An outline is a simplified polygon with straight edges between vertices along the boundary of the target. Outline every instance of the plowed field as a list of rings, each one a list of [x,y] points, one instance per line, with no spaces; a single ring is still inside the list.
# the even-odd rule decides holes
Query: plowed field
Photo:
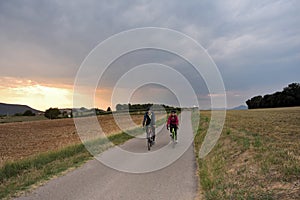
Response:
[[[76,130],[73,119],[58,119],[56,120],[48,120],[25,122],[20,122],[0,124],[0,167],[5,161],[12,160],[16,160],[50,150],[56,150],[65,146],[81,142]],[[103,132],[108,135],[120,132],[120,129],[116,123],[112,115],[103,115],[98,117],[98,121],[100,122]],[[120,116],[117,117],[122,123],[123,127],[127,124],[128,128],[132,128],[132,123],[130,124],[131,119],[126,116]],[[143,119],[143,115],[132,115],[131,117],[136,125],[140,125]],[[83,119],[88,121],[88,118]]]

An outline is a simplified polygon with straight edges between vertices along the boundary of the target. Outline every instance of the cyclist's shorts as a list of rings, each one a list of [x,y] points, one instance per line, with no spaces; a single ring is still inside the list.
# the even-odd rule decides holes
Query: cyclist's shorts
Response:
[[[172,132],[172,128],[174,128],[176,133],[177,129],[177,126],[175,125],[170,124],[170,130],[169,128],[170,132]]]

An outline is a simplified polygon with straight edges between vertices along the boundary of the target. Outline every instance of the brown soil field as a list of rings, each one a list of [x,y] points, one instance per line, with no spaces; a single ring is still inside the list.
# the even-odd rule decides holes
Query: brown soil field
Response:
[[[63,147],[81,142],[76,130],[73,119],[59,119],[55,120],[46,120],[38,121],[18,122],[0,124],[0,166],[7,161],[17,160],[40,153],[59,149]],[[104,133],[108,135],[120,132],[120,129],[115,122],[113,115],[103,115],[97,117]],[[143,119],[143,115],[132,115],[131,118],[121,114],[118,118],[122,123],[131,126],[129,122],[133,120],[136,125],[141,125]],[[87,117],[83,120],[89,119]]]

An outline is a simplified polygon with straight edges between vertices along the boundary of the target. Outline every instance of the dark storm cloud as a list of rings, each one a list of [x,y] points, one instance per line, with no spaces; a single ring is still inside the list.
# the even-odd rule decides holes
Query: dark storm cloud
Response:
[[[97,44],[112,35],[128,29],[147,26],[154,26],[170,28],[183,32],[198,41],[207,51],[215,61],[221,72],[232,105],[243,103],[244,99],[253,94],[253,88],[265,88],[265,92],[279,90],[288,83],[299,81],[300,67],[300,30],[299,26],[300,16],[299,12],[300,2],[296,0],[284,1],[269,0],[259,1],[237,1],[233,0],[225,1],[144,1],[98,1],[94,0],[84,1],[40,1],[36,0],[22,1],[0,1],[0,72],[1,76],[35,78],[41,80],[61,78],[62,82],[71,84],[82,61]],[[169,63],[182,69],[190,78],[193,85],[197,85],[198,78],[192,77],[194,74],[190,67],[177,60],[174,65],[171,58]],[[198,93],[205,96],[206,87],[199,87]],[[135,63],[142,63],[148,61],[144,55]],[[158,61],[167,60],[168,56],[161,59],[157,56]],[[113,74],[123,66],[120,66],[110,73]],[[130,63],[130,59],[122,61]],[[247,89],[252,92],[246,93]]]
[[[19,73],[25,76],[42,76],[52,78],[57,76],[58,71],[60,76],[73,79],[79,66],[85,57],[98,43],[111,35],[120,31],[114,27],[110,27],[114,20],[115,15],[119,13],[118,9],[123,10],[119,4],[113,5],[111,3],[102,1],[97,3],[99,1],[71,1],[69,2],[61,1],[2,1],[0,6],[1,28],[0,36],[1,44],[1,75],[13,76]]]

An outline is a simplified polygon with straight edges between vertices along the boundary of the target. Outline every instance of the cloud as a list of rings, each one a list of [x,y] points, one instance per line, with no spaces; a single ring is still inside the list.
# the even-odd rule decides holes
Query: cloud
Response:
[[[0,78],[1,86],[0,85],[1,102],[13,103],[18,104],[23,104],[32,106],[36,109],[39,109],[43,111],[51,107],[70,107],[72,104],[72,88],[64,87],[61,85],[51,86],[40,84],[34,81],[26,79],[16,79],[12,77],[4,77]]]
[[[37,1],[31,0],[25,1],[0,1],[0,43],[0,73],[2,77],[14,77],[18,79],[28,79],[45,84],[59,83],[71,86],[81,63],[91,50],[99,43],[112,35],[128,29],[146,26],[154,26],[170,28],[180,31],[192,37],[204,47],[214,60],[219,68],[223,77],[227,91],[232,91],[241,97],[247,96],[245,91],[252,95],[254,89],[265,88],[265,93],[269,90],[280,90],[283,85],[292,82],[299,82],[300,44],[299,12],[300,2],[296,0],[286,1],[262,0],[230,1],[200,1],[194,0],[186,2],[180,1],[111,1],[105,0],[71,1]],[[133,65],[155,60],[164,64],[169,64],[189,78],[199,96],[204,97],[208,92],[204,82],[187,63],[173,56],[160,52],[147,54],[146,52],[134,55],[127,54],[127,58],[120,58],[108,72],[103,80],[105,90],[112,87],[114,82]],[[234,99],[234,95],[230,95],[229,102],[238,103]]]

